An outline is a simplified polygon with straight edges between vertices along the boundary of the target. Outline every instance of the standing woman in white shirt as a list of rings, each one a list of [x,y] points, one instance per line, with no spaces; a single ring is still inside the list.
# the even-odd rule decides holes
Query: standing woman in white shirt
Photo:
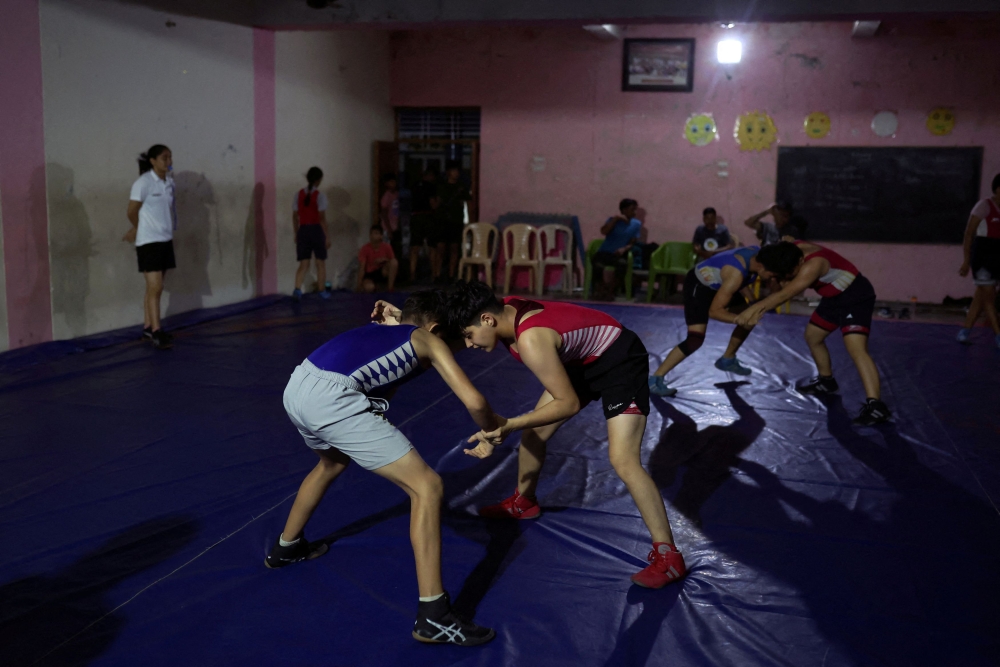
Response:
[[[174,182],[169,173],[172,165],[172,154],[167,146],[156,144],[138,158],[140,176],[132,186],[127,216],[132,226],[122,240],[135,243],[139,270],[144,275],[146,287],[144,299],[144,320],[143,339],[151,340],[157,349],[166,349],[172,346],[172,337],[161,329],[160,316],[160,301],[163,289],[163,281],[166,271],[176,267],[172,239],[177,220],[174,205]]]

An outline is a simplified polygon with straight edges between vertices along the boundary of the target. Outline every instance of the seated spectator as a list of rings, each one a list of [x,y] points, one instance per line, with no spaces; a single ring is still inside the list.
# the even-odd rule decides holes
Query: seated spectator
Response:
[[[703,224],[696,228],[693,238],[694,252],[701,260],[705,260],[718,253],[737,247],[726,226],[720,222],[714,208],[708,207],[703,210]]]
[[[374,225],[370,231],[370,242],[361,248],[358,255],[358,277],[356,291],[370,293],[375,291],[377,282],[387,281],[387,291],[393,291],[398,268],[398,262],[390,245],[383,242],[383,233],[380,225]]]
[[[609,300],[614,298],[617,284],[624,272],[627,254],[641,237],[642,222],[636,217],[638,205],[634,199],[622,199],[619,205],[620,214],[609,218],[601,228],[601,232],[606,238],[592,259],[594,274],[594,298]],[[600,282],[596,281],[599,274],[601,278]]]
[[[793,216],[793,206],[788,202],[779,200],[763,212],[753,215],[745,221],[745,225],[755,231],[761,246],[771,245],[783,240],[790,241],[804,239],[807,223],[801,216]],[[765,222],[761,220],[768,215],[772,216],[773,222]]]

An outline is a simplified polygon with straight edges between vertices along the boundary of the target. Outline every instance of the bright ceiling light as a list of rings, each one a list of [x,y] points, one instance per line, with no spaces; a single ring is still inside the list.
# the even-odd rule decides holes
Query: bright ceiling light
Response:
[[[719,63],[727,64],[740,62],[742,53],[742,45],[740,41],[733,39],[719,41],[717,49],[717,58]]]

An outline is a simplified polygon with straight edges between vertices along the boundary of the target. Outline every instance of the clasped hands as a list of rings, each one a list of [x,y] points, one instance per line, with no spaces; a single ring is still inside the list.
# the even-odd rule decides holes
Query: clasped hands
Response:
[[[472,448],[463,450],[465,454],[481,459],[486,458],[492,455],[494,449],[501,444],[506,437],[510,434],[511,430],[508,426],[509,422],[507,419],[499,415],[495,415],[496,419],[499,424],[498,428],[488,432],[481,430],[474,435],[468,438],[467,443],[478,443]]]
[[[746,308],[743,312],[736,316],[734,323],[739,326],[746,328],[750,328],[756,325],[762,318],[766,311],[757,304],[753,304]]]

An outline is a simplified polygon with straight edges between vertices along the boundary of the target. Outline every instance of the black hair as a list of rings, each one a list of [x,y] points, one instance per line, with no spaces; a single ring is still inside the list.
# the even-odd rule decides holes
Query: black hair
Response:
[[[311,195],[316,185],[323,177],[323,172],[319,167],[313,166],[306,172],[306,177],[308,184],[304,201],[305,206],[310,206]]]
[[[487,312],[496,315],[503,314],[504,305],[495,295],[492,288],[479,280],[469,281],[457,281],[449,293],[447,301],[447,310],[448,314],[447,327],[450,335],[460,335],[463,330],[478,323],[480,314]]]
[[[774,205],[775,208],[781,210],[788,212],[789,214],[793,213],[793,206],[791,202],[787,200],[777,200]]]
[[[447,300],[445,290],[437,289],[417,291],[410,295],[403,304],[401,311],[400,320],[422,327],[433,322],[445,325],[447,317]]]
[[[381,181],[382,185],[386,185],[390,181],[398,181],[396,174],[389,173],[382,176]]]
[[[703,211],[703,216],[710,214],[717,214],[716,210],[712,207],[706,207]]]
[[[798,266],[803,256],[802,250],[795,244],[785,241],[762,247],[756,257],[757,261],[769,271],[774,273],[778,280],[787,280]]]
[[[164,152],[170,150],[166,145],[156,144],[151,147],[145,152],[140,154],[138,161],[140,175],[152,170],[152,166],[151,161],[156,158]]]
[[[631,206],[637,205],[637,201],[632,199],[627,198],[621,200],[619,204],[619,211],[622,212],[627,208]]]
[[[998,188],[1000,188],[1000,172],[994,176],[992,181],[991,188],[991,192],[995,194]]]
[[[374,224],[370,229],[370,233],[373,232],[378,231],[379,233],[384,235],[384,230],[383,230],[381,225],[377,224]]]

